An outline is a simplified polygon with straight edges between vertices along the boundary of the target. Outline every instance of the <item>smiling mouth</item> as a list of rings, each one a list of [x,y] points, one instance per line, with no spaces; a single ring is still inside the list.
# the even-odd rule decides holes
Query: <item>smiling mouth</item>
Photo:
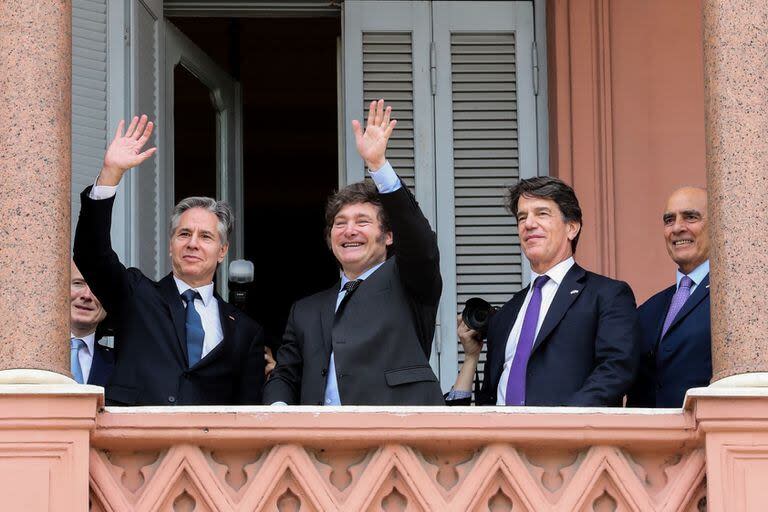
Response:
[[[90,308],[85,306],[79,305],[75,305],[74,307],[79,310],[86,311],[93,311],[96,309],[94,308]]]
[[[681,240],[673,241],[673,246],[678,247],[684,246],[688,245],[693,244],[693,240],[689,240],[688,239],[684,240]]]
[[[347,243],[342,243],[341,246],[343,248],[355,248],[360,247],[364,244],[363,243],[357,242],[345,242]]]

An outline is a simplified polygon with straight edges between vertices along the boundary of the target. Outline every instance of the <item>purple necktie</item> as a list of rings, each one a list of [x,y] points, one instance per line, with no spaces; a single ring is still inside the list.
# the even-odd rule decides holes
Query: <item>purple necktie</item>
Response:
[[[693,286],[693,281],[689,276],[684,276],[681,280],[678,288],[672,299],[663,327],[661,336],[662,340],[668,330],[677,315],[683,306],[690,294],[691,287]]]
[[[542,299],[541,289],[550,278],[546,275],[541,275],[534,280],[532,296],[526,310],[519,338],[510,371],[506,389],[505,405],[525,405],[527,365],[535,338]]]

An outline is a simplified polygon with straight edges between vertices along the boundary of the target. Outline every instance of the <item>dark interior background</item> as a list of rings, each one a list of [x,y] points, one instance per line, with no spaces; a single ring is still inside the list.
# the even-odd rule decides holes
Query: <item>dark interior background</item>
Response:
[[[255,263],[255,280],[250,294],[249,313],[266,329],[269,343],[275,347],[282,335],[291,304],[297,299],[328,287],[338,279],[338,269],[323,237],[325,200],[338,186],[337,74],[336,45],[340,30],[339,18],[287,19],[265,18],[172,18],[171,22],[200,47],[241,84],[243,96],[244,162],[244,219],[236,219],[244,224],[244,256]],[[210,114],[201,104],[201,87],[189,73],[177,70],[175,118],[176,147],[175,160],[176,190],[180,196],[210,194],[211,176],[215,187],[215,126],[210,123]]]

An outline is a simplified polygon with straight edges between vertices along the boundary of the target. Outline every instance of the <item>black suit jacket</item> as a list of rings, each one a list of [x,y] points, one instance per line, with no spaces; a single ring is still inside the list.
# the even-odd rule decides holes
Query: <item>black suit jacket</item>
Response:
[[[107,404],[128,405],[175,405],[260,404],[264,370],[263,332],[255,322],[217,296],[224,340],[193,367],[188,367],[185,330],[185,308],[171,273],[157,283],[146,277],[137,269],[124,267],[110,246],[111,209],[115,198],[94,201],[88,197],[89,187],[81,194],[81,210],[75,236],[74,261],[108,313],[115,330],[115,368],[106,389]]]
[[[644,407],[682,407],[686,391],[691,388],[708,386],[712,376],[709,275],[707,275],[686,301],[662,339],[661,333],[668,309],[676,289],[674,285],[654,295],[639,308],[642,355],[638,377],[628,395],[627,406]]]
[[[114,368],[114,352],[112,348],[99,344],[98,335],[94,345],[94,352],[89,375],[86,384],[106,387]]]
[[[442,287],[439,269],[439,255],[435,236],[412,195],[404,186],[395,192],[379,196],[389,218],[394,237],[393,256],[362,282],[336,314],[335,309],[340,283],[329,289],[296,302],[290,313],[283,344],[277,354],[277,365],[265,387],[264,394],[265,403],[281,401],[291,404],[323,405],[330,355],[333,349],[340,398],[343,405],[433,405],[444,404],[439,384],[429,365],[429,359],[437,309]]]
[[[585,270],[575,263],[565,276],[556,293],[535,340],[527,367],[526,390],[526,405],[551,406],[620,406],[625,393],[633,382],[639,361],[639,347],[634,295],[627,284]],[[477,405],[495,405],[497,401],[497,390],[503,369],[507,341],[528,291],[528,287],[520,291],[495,314],[490,321],[487,342],[487,359],[482,387],[477,396]],[[450,401],[451,406],[469,404],[467,399]]]

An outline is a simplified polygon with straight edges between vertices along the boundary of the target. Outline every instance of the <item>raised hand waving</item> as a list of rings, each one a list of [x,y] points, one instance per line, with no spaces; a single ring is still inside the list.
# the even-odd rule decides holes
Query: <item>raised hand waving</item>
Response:
[[[386,161],[385,153],[388,141],[396,125],[397,120],[390,120],[391,106],[384,107],[384,99],[370,102],[366,128],[363,133],[359,120],[353,120],[352,125],[358,151],[368,167],[372,170],[378,170]]]
[[[117,185],[125,172],[130,168],[138,166],[154,154],[157,148],[153,147],[142,152],[143,147],[153,132],[154,124],[148,121],[146,114],[139,117],[134,116],[124,135],[125,120],[120,120],[115,135],[105,154],[103,166],[98,179],[98,185]]]

